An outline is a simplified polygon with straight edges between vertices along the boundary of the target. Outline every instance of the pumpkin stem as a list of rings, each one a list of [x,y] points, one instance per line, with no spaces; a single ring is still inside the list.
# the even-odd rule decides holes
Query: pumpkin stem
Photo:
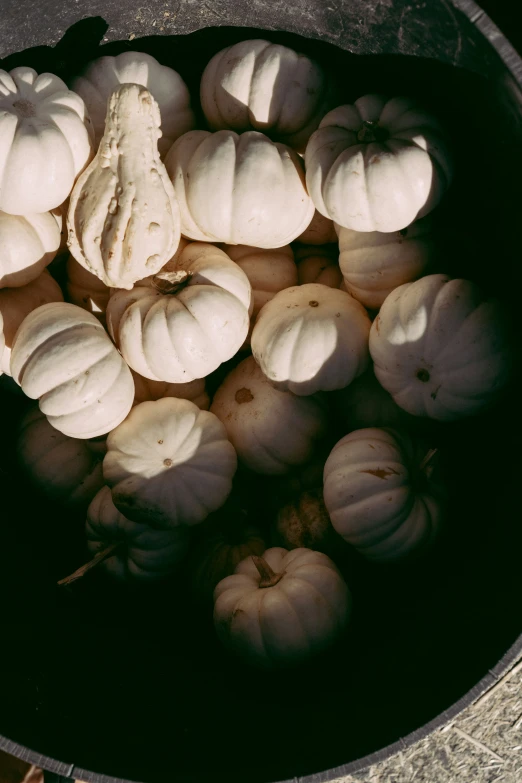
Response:
[[[380,127],[376,121],[367,121],[363,121],[363,125],[357,133],[357,138],[359,142],[367,143],[374,142],[384,142],[389,136],[389,132],[384,128]]]
[[[420,464],[420,471],[428,477],[430,476],[433,468],[432,462],[434,458],[438,452],[437,448],[431,448],[424,457]]]
[[[100,563],[111,556],[117,548],[121,546],[121,541],[110,545],[96,554],[90,561],[79,568],[70,575],[60,580],[57,584],[60,586],[66,586],[81,578]]]
[[[274,586],[281,580],[285,573],[276,574],[264,558],[258,556],[252,555],[252,560],[260,575],[261,579],[259,585],[260,588],[265,588]]]
[[[178,293],[187,286],[191,278],[191,274],[184,270],[178,270],[174,271],[161,271],[152,277],[152,286],[161,293],[167,295],[174,295]]]

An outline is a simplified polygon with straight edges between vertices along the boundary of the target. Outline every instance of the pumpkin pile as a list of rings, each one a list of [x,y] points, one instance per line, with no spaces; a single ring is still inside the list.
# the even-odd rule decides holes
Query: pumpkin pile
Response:
[[[19,425],[17,457],[35,487],[56,501],[85,513],[85,548],[94,559],[62,582],[70,583],[93,567],[119,580],[160,580],[187,568],[194,595],[214,602],[214,626],[223,644],[246,660],[265,666],[288,664],[312,657],[343,635],[350,613],[349,557],[394,564],[424,555],[438,536],[448,501],[439,470],[439,453],[414,424],[422,420],[449,422],[487,410],[507,386],[513,363],[510,327],[502,307],[471,281],[446,275],[433,213],[452,183],[453,165],[450,140],[438,119],[410,98],[369,94],[344,105],[323,68],[306,56],[265,40],[245,40],[216,53],[202,73],[199,101],[207,126],[198,129],[188,89],[179,75],[147,54],[131,51],[93,61],[68,87],[59,77],[23,66],[0,75],[0,368],[33,403]],[[264,527],[254,525],[238,496],[254,475],[276,500]]]

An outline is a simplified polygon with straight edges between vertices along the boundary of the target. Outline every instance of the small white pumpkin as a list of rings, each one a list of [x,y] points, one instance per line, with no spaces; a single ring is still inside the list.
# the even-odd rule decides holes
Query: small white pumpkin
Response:
[[[64,300],[60,287],[45,268],[42,273],[36,279],[24,286],[17,288],[0,290],[0,316],[2,320],[0,327],[1,342],[0,349],[0,373],[11,375],[10,363],[11,359],[11,349],[18,329],[28,314],[40,306],[52,302],[60,302]]]
[[[413,281],[428,273],[434,262],[436,253],[434,244],[432,219],[428,216],[399,231],[390,233],[374,232],[361,232],[339,227],[339,264],[348,292],[370,310],[378,310],[390,292],[402,284]]]
[[[124,419],[131,408],[134,396],[134,385],[130,371],[99,322],[93,315],[69,303],[47,303],[32,311],[22,323],[16,334],[11,353],[11,374],[28,397],[39,400],[40,409],[54,427],[69,436],[82,439],[91,438],[107,433]]]
[[[305,161],[308,190],[319,212],[344,227],[357,231],[393,232],[401,230],[436,207],[450,184],[452,177],[452,161],[439,122],[410,98],[396,97],[389,99],[379,95],[365,95],[350,105],[343,105],[328,113],[310,139],[305,152]]]
[[[277,390],[270,384],[253,358],[248,356],[229,374],[216,392],[210,409],[222,422],[241,462],[254,472],[274,475],[287,473],[293,466],[301,465],[309,460],[319,439],[324,435],[327,428],[327,414],[320,402],[314,398],[298,397],[289,392]]]
[[[200,92],[201,103],[206,119],[213,130],[230,129],[240,132],[251,130],[261,131],[288,144],[299,151],[303,151],[309,138],[332,103],[329,94],[327,78],[320,66],[308,57],[284,46],[260,39],[252,39],[239,42],[220,51],[210,60],[202,76]]]
[[[190,243],[174,263],[154,277],[141,281],[130,291],[118,291],[111,296],[107,310],[108,330],[129,366],[141,375],[152,380],[174,383],[186,383],[206,376],[237,353],[247,336],[251,306],[251,287],[246,274],[221,250],[206,243]]]
[[[18,461],[31,482],[44,494],[55,501],[68,505],[86,507],[104,483],[102,471],[102,454],[92,448],[89,441],[70,438],[52,426],[38,408],[38,405],[30,408],[21,422],[16,445],[16,453]]]
[[[346,626],[351,610],[351,594],[338,569],[325,554],[304,548],[295,549],[289,552],[282,548],[275,547],[267,550],[262,557],[248,557],[238,565],[234,574],[221,581],[214,591],[214,624],[219,637],[226,646],[251,663],[268,668],[300,662],[322,651],[336,641]]]
[[[394,427],[405,424],[408,418],[408,414],[396,404],[391,396],[382,386],[376,378],[372,366],[361,375],[344,388],[334,392],[336,409],[349,431],[371,427]]]
[[[79,178],[71,194],[67,220],[69,249],[78,262],[109,286],[130,289],[137,280],[159,271],[174,254],[179,244],[180,228],[179,209],[172,185],[158,152],[158,139],[161,135],[158,105],[148,90],[136,84],[123,84],[111,96],[108,105],[105,132],[96,155],[91,163]]]
[[[282,291],[263,307],[257,319],[251,338],[252,351],[264,374],[278,389],[300,395],[309,395],[321,391],[329,391],[344,387],[365,370],[369,362],[368,339],[371,322],[363,306],[347,293],[319,284],[306,284]]]
[[[305,230],[295,241],[305,245],[322,245],[332,243],[337,243],[338,238],[335,226],[333,221],[321,214],[319,211],[315,210],[314,214],[310,223]]]
[[[94,315],[105,325],[105,315],[111,290],[98,276],[88,271],[85,267],[78,263],[74,257],[69,254],[66,264],[66,281],[65,286],[67,301],[86,310]]]
[[[399,560],[423,549],[432,543],[441,523],[443,507],[438,485],[430,481],[433,467],[429,460],[433,452],[427,452],[424,460],[407,437],[391,429],[368,428],[354,431],[342,438],[333,449],[324,467],[324,501],[334,528],[348,542],[369,559],[383,562]]]
[[[173,397],[190,400],[202,410],[208,410],[210,403],[210,399],[208,393],[206,392],[205,379],[199,379],[183,384],[168,383],[160,381],[155,381],[144,377],[131,370],[134,380],[135,390],[134,405],[147,401],[154,401],[167,397]]]
[[[114,504],[129,519],[162,529],[197,524],[222,505],[230,493],[237,466],[236,452],[227,437],[225,428],[215,415],[207,411],[201,411],[193,402],[167,397],[153,402],[144,402],[133,408],[127,419],[110,433],[107,440],[107,452],[103,465],[105,482],[111,487]]]
[[[114,505],[109,487],[103,486],[92,500],[87,510],[86,533],[88,549],[93,557],[110,546],[115,545],[114,552],[100,563],[99,568],[112,577],[124,581],[128,580],[151,581],[163,579],[173,572],[183,559],[188,549],[188,535],[183,529],[167,530],[155,530],[148,526],[131,521],[121,514]]]
[[[306,189],[303,164],[298,154],[285,145],[272,142],[266,135],[253,131],[239,135],[232,131],[223,130],[215,133],[204,131],[192,131],[184,135],[173,144],[165,160],[165,164],[174,186],[181,213],[181,231],[184,236],[195,240],[233,244],[243,244],[264,248],[277,248],[288,244],[299,235],[310,222],[315,209]]]
[[[9,72],[0,69],[0,210],[17,215],[47,212],[63,203],[69,194],[77,177],[93,156],[92,126],[82,98],[70,90],[58,76],[48,73],[37,74],[31,67],[18,67]]]
[[[338,263],[339,251],[338,245],[300,245],[295,247],[295,259],[297,264],[298,278],[298,283],[301,285],[311,283],[315,283],[333,288],[340,288],[343,281],[343,277]]]
[[[54,216],[47,211],[41,214],[11,215],[0,211],[0,288],[13,288],[27,285],[39,276],[56,255],[60,244],[60,228]]]
[[[486,298],[475,283],[438,274],[428,276],[396,288],[386,299],[372,326],[370,337],[370,350],[374,363],[376,377],[401,408],[416,416],[425,416],[442,421],[449,421],[477,413],[493,402],[510,378],[513,360],[510,332],[503,303]]]
[[[134,83],[147,88],[157,103],[160,111],[162,135],[158,143],[160,154],[164,156],[174,141],[184,133],[194,127],[195,119],[191,108],[188,88],[178,73],[169,67],[162,65],[152,56],[142,52],[128,51],[115,56],[103,56],[89,63],[83,73],[72,81],[72,88],[84,101],[92,121],[94,129],[96,146],[98,146],[103,135],[108,101],[114,90],[124,83]]]
[[[243,245],[225,245],[223,249],[227,254],[245,273],[252,287],[253,307],[251,315],[249,332],[243,348],[249,347],[252,329],[260,309],[277,293],[287,288],[298,284],[297,272],[292,249],[289,245],[276,249],[264,249]]]

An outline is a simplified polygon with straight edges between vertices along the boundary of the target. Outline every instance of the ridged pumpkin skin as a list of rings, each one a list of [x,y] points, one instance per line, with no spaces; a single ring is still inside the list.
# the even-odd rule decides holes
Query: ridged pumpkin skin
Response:
[[[310,223],[303,233],[296,238],[295,242],[306,245],[322,245],[332,243],[337,243],[338,237],[333,221],[321,214],[319,211],[315,210],[314,214]]]
[[[319,284],[306,284],[279,292],[263,309],[258,316],[251,338],[252,351],[264,374],[278,389],[300,395],[309,395],[321,391],[329,391],[344,387],[365,370],[369,362],[368,343],[370,320],[363,306],[347,293]]]
[[[148,526],[131,521],[122,515],[114,505],[109,487],[103,486],[92,500],[87,510],[86,527],[86,535],[89,552],[93,556],[112,544],[121,544],[113,555],[102,561],[99,567],[113,578],[124,581],[132,580],[149,581],[160,580],[172,573],[183,559],[188,549],[188,539],[184,530],[155,530]]]
[[[331,244],[329,245],[298,245],[295,249],[295,258],[297,266],[299,285],[315,283],[333,288],[339,288],[343,282],[343,278],[338,261],[338,245]]]
[[[92,125],[81,96],[67,89],[66,85],[58,76],[48,73],[37,74],[31,67],[18,67],[9,72],[0,69],[0,210],[17,215],[47,212],[62,204],[69,194],[77,177],[93,156]]]
[[[177,72],[170,68],[161,64],[152,56],[142,52],[130,51],[114,56],[103,56],[89,63],[83,73],[72,81],[72,88],[84,101],[92,121],[94,129],[96,148],[103,137],[108,101],[113,91],[125,83],[134,83],[147,88],[157,103],[161,114],[161,127],[162,135],[158,142],[159,153],[164,156],[174,141],[184,133],[194,127],[195,119],[190,104],[190,97],[187,86]]]
[[[159,271],[176,251],[180,238],[179,210],[173,188],[159,155],[158,140],[161,136],[159,108],[147,88],[134,84],[124,84],[111,95],[108,105],[105,130],[96,156],[78,180],[71,194],[67,221],[69,250],[78,262],[108,286],[130,289],[137,280]]]
[[[275,389],[265,377],[253,357],[248,357],[229,373],[216,392],[210,409],[224,425],[241,462],[254,472],[271,475],[285,474],[293,467],[307,462],[313,454],[317,442],[325,433],[327,426],[327,413],[316,399],[298,397],[291,393]]]
[[[184,250],[169,271],[139,282],[131,291],[118,291],[111,296],[107,310],[107,322],[109,331],[128,365],[139,374],[152,380],[174,383],[186,383],[206,376],[237,353],[247,336],[251,306],[251,286],[245,273],[221,250],[209,244],[191,242]]]
[[[98,276],[90,272],[75,260],[73,256],[69,254],[66,265],[66,291],[67,301],[93,314],[104,326],[106,321],[105,315],[111,290]]]
[[[430,470],[423,471],[421,456],[407,437],[394,430],[367,428],[352,432],[339,441],[333,449],[324,467],[324,501],[334,528],[345,540],[369,559],[384,562],[399,560],[423,549],[432,542],[439,529],[442,517],[442,502],[437,487],[430,484]]]
[[[415,222],[400,231],[391,233],[373,232],[361,232],[339,227],[339,262],[346,288],[354,297],[370,310],[378,310],[388,295],[397,287],[427,274],[434,263],[436,254],[431,217],[427,217]]]
[[[389,232],[399,231],[435,208],[448,188],[452,178],[452,162],[439,122],[409,98],[395,97],[390,99],[379,95],[365,95],[350,105],[340,106],[327,114],[308,142],[305,154],[308,190],[318,211],[343,227],[362,232],[372,231]]]
[[[96,451],[97,444],[92,445],[89,441],[70,438],[52,426],[38,408],[34,405],[21,420],[16,446],[16,456],[23,470],[33,484],[43,493],[52,499],[65,505],[87,507],[94,496],[104,484],[102,469],[103,451]]]
[[[475,283],[464,279],[452,279],[445,275],[431,275],[398,287],[388,296],[372,326],[370,337],[370,349],[377,379],[402,409],[416,416],[426,416],[441,421],[450,421],[479,412],[491,404],[509,381],[513,364],[513,352],[510,326],[504,305],[498,301],[488,300]]]
[[[198,524],[225,502],[232,488],[232,480],[237,468],[236,452],[227,438],[225,428],[213,413],[200,410],[195,404],[187,400],[167,397],[153,402],[144,402],[134,407],[125,421],[111,432],[107,440],[107,451],[103,467],[105,481],[111,487],[114,504],[127,518],[161,529]]]
[[[227,129],[214,133],[198,130],[185,134],[173,144],[165,160],[165,164],[174,186],[181,213],[181,231],[184,236],[199,241],[249,245],[262,248],[278,248],[288,244],[306,228],[313,215],[314,207],[306,189],[303,163],[297,153],[283,144],[272,142],[266,135],[253,131],[238,134]]]
[[[43,270],[39,277],[26,285],[19,288],[0,290],[0,315],[2,319],[3,327],[0,327],[1,337],[4,348],[0,350],[0,372],[11,376],[11,349],[18,329],[26,317],[35,309],[44,304],[63,301],[63,296],[60,287],[47,270]]]
[[[294,663],[311,657],[331,645],[343,631],[351,612],[351,594],[336,566],[325,554],[304,548],[295,549],[289,552],[282,548],[274,547],[264,552],[263,559],[280,579],[271,586],[266,586],[251,557],[247,558],[238,565],[234,574],[221,581],[214,591],[214,625],[221,641],[244,660],[261,667],[270,668]]]
[[[61,230],[57,220],[49,211],[41,214],[11,215],[0,211],[0,288],[12,288],[24,286],[36,279],[54,258],[60,245],[61,235]]]
[[[71,304],[60,302],[42,305],[34,310],[25,318],[16,335],[11,353],[11,370],[13,377],[27,396],[39,400],[40,409],[52,425],[65,434],[77,438],[92,438],[109,432],[123,420],[131,408],[134,396],[134,385],[130,371],[100,323],[93,315]]]
[[[330,106],[328,98],[327,79],[319,65],[304,55],[284,46],[260,39],[254,39],[239,42],[220,51],[210,60],[202,76],[200,92],[201,104],[208,123],[213,130],[230,129],[240,132],[251,130],[261,131],[299,151],[303,151],[309,138]]]
[[[177,384],[150,380],[131,370],[134,381],[135,391],[134,405],[147,401],[153,401],[167,397],[173,397],[189,400],[195,404],[202,410],[208,410],[210,403],[210,398],[206,391],[205,383],[205,379],[199,379],[183,384]]]

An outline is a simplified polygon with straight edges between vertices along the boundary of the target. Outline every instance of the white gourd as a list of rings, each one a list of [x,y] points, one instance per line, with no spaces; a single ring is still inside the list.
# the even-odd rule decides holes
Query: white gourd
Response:
[[[67,222],[69,235],[68,244],[70,251],[77,261],[89,271],[95,274],[108,286],[130,289],[137,280],[159,271],[177,250],[180,238],[179,209],[172,185],[159,155],[157,140],[161,137],[159,108],[147,88],[134,84],[123,84],[110,97],[104,134],[95,158],[79,178],[71,194]]]
[[[49,211],[41,214],[11,215],[0,211],[0,288],[12,288],[24,286],[36,279],[54,258],[60,245],[60,228],[54,216]]]
[[[17,215],[47,212],[62,204],[69,194],[76,179],[93,156],[93,129],[82,98],[70,90],[58,76],[48,73],[37,74],[32,68],[20,66],[10,71],[0,70],[0,210]]]

